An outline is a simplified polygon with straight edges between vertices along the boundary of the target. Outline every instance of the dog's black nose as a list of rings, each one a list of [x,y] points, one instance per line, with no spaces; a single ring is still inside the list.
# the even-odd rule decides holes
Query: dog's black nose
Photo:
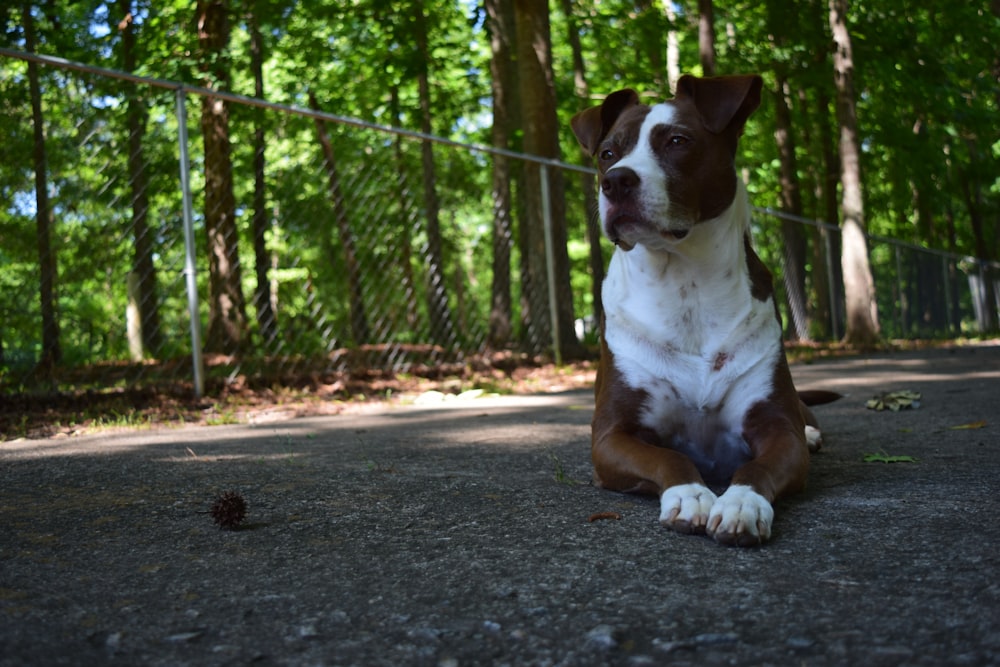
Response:
[[[613,169],[604,175],[601,185],[602,190],[604,194],[610,201],[619,202],[630,196],[633,191],[639,186],[640,180],[638,174],[631,169],[626,167],[622,167]]]

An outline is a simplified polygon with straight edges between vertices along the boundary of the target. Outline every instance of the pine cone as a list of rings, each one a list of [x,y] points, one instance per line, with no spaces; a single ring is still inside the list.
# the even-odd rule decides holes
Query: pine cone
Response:
[[[235,529],[245,517],[247,509],[247,504],[242,495],[234,491],[226,491],[216,499],[211,508],[210,512],[214,520],[221,528],[228,529]]]

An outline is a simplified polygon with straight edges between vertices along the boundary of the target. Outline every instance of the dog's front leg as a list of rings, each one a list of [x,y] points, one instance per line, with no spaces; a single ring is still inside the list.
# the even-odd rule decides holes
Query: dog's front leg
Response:
[[[668,449],[651,445],[623,431],[617,430],[594,436],[592,448],[595,483],[601,487],[621,492],[659,494],[661,504],[660,523],[666,527],[681,533],[704,533],[708,523],[710,511],[716,501],[716,495],[705,486],[699,473],[691,461],[684,455]]]
[[[805,486],[809,464],[809,452],[806,441],[805,426],[797,410],[784,409],[769,403],[763,403],[751,410],[745,423],[744,437],[750,446],[754,458],[736,471],[729,487],[712,507],[706,530],[717,542],[728,545],[754,546],[762,543],[770,538],[774,514],[772,503],[784,495],[799,491]]]

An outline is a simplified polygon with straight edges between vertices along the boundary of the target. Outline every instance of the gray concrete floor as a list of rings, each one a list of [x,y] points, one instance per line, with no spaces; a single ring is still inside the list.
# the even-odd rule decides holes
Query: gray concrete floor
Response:
[[[778,504],[773,540],[761,549],[722,548],[705,537],[675,535],[657,525],[657,500],[605,492],[589,485],[590,392],[391,408],[372,413],[249,425],[148,430],[0,444],[0,665],[475,665],[688,665],[979,665],[1000,663],[1000,483],[1000,346],[980,346],[842,359],[792,367],[799,389],[835,389],[849,396],[818,410],[827,444],[813,459],[808,491]],[[251,505],[242,530],[219,531],[207,512],[217,492],[239,490]],[[875,393],[903,389],[922,392],[920,408],[901,412],[872,412],[864,404]],[[867,454],[915,458],[907,463],[864,462]],[[621,520],[588,521],[594,513],[617,512]]]

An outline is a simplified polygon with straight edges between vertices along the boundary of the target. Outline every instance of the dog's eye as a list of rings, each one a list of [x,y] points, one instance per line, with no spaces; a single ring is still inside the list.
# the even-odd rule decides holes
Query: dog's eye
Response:
[[[604,149],[599,153],[599,158],[604,161],[613,160],[615,156],[614,150],[608,149]]]
[[[689,141],[687,137],[680,135],[671,135],[668,140],[668,144],[673,147],[681,146],[685,145]]]

